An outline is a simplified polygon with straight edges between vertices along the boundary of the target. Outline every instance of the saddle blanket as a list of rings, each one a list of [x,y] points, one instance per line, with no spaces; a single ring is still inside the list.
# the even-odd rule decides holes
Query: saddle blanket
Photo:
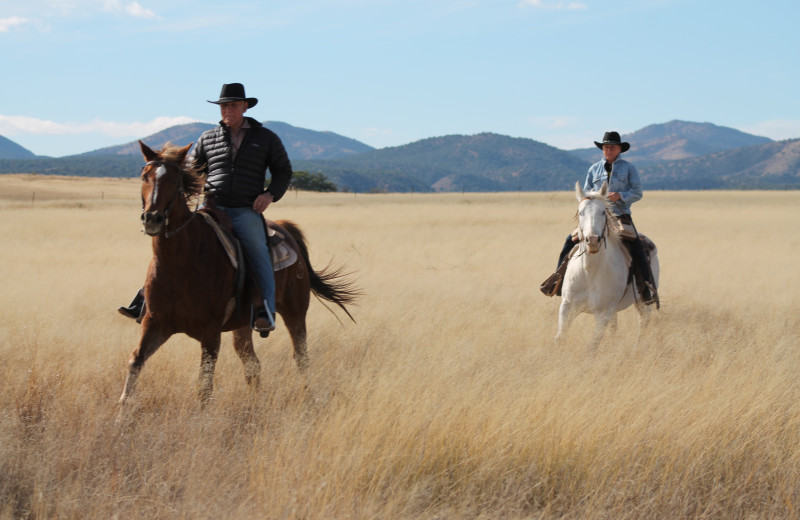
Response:
[[[273,228],[268,226],[268,240],[274,271],[278,271],[286,268],[292,265],[296,262],[298,257],[296,251],[287,245],[284,235]],[[239,264],[239,260],[237,257],[237,247],[229,233],[222,228],[213,216],[204,211],[198,212],[212,228],[217,236],[234,268],[238,270]]]

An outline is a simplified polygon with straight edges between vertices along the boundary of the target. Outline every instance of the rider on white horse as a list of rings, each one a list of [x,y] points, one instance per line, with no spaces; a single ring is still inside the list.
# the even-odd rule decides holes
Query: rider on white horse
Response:
[[[602,142],[593,143],[602,150],[604,158],[590,166],[583,188],[584,191],[598,191],[605,181],[609,187],[608,199],[613,203],[612,211],[622,225],[628,225],[633,232],[631,239],[625,241],[631,252],[634,272],[641,283],[637,284],[640,288],[642,300],[648,305],[655,304],[656,308],[660,307],[655,281],[641,241],[632,220],[630,210],[630,205],[642,198],[642,188],[638,173],[634,165],[618,157],[630,149],[630,143],[622,142],[618,132],[610,131],[605,134]],[[540,286],[542,291],[546,296],[560,295],[564,275],[569,260],[567,256],[574,246],[575,238],[571,233],[566,240],[558,261],[557,271]]]

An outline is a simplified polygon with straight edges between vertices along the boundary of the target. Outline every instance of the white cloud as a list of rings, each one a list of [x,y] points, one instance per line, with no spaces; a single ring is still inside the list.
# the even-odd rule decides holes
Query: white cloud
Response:
[[[0,115],[0,135],[7,136],[26,135],[73,135],[97,133],[118,138],[147,136],[176,125],[196,122],[196,119],[181,116],[177,117],[159,117],[147,122],[137,122],[125,123],[96,120],[86,123],[61,123],[24,116],[6,116]]]
[[[25,18],[15,16],[7,18],[0,18],[0,33],[8,32],[11,28],[23,25],[29,21]]]
[[[138,2],[133,2],[125,5],[125,11],[132,15],[132,16],[144,18],[157,18],[154,12],[141,6]]]
[[[767,137],[776,140],[783,140],[800,138],[800,120],[772,120],[759,122],[749,126],[739,127],[741,131],[752,134]]]
[[[552,10],[581,10],[588,9],[588,5],[581,2],[551,2],[540,0],[521,0],[520,6],[528,6],[536,8]]]
[[[122,12],[138,18],[157,18],[157,15],[151,10],[144,7],[136,1],[130,2],[124,4],[119,0],[103,0],[103,10],[111,12]]]
[[[528,118],[528,119],[531,124],[537,127],[542,127],[548,129],[557,129],[566,128],[571,126],[578,122],[578,118],[573,116],[536,116]]]

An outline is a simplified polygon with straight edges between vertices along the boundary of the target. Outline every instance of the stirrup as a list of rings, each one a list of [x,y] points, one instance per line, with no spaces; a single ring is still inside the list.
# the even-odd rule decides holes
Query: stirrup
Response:
[[[642,292],[642,299],[646,305],[650,305],[655,304],[658,311],[660,308],[660,302],[656,288],[649,282],[644,282],[644,289]]]
[[[270,332],[275,330],[276,326],[274,316],[273,314],[265,309],[264,309],[254,312],[252,323],[252,329],[257,332],[261,333],[261,337],[267,337]]]
[[[540,289],[542,293],[549,297],[556,295],[561,296],[561,290],[565,274],[570,257],[570,255],[566,256],[558,267],[555,273],[554,273],[540,285]]]
[[[120,307],[117,309],[119,313],[128,318],[134,319],[137,323],[141,323],[145,313],[145,302],[144,297],[140,291],[134,298],[129,306],[125,307]]]
[[[563,276],[557,271],[549,277],[540,285],[540,289],[543,294],[549,297],[559,294],[560,292],[561,285],[563,281]]]

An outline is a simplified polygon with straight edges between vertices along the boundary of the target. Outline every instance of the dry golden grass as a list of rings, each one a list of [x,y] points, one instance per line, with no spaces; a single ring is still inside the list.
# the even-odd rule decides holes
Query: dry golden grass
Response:
[[[796,192],[650,192],[635,206],[636,224],[660,245],[663,306],[643,340],[635,347],[635,311],[622,312],[618,334],[607,337],[596,352],[586,351],[592,318],[579,317],[563,349],[553,348],[558,301],[541,296],[537,286],[551,271],[577,205],[571,193],[410,195],[288,194],[268,215],[296,220],[306,231],[317,268],[332,258],[355,272],[366,294],[354,314],[359,324],[340,323],[315,300],[309,314],[310,371],[299,376],[284,329],[257,343],[264,384],[254,396],[245,387],[242,368],[225,335],[212,403],[201,410],[195,397],[200,348],[188,337],[174,336],[147,364],[140,379],[132,420],[122,427],[114,424],[128,356],[137,342],[139,328],[116,313],[141,284],[150,254],[149,240],[139,233],[139,181],[0,176],[0,281],[0,518],[543,518],[797,518],[800,513],[800,331],[798,203]]]

